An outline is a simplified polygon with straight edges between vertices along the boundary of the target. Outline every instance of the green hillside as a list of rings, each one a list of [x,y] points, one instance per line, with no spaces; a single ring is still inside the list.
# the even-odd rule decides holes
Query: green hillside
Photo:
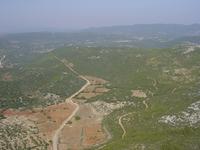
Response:
[[[67,59],[75,64],[75,68],[82,74],[96,76],[108,80],[111,85],[108,85],[111,90],[107,93],[88,100],[88,102],[97,101],[115,102],[120,101],[130,101],[136,104],[115,111],[104,119],[104,123],[111,133],[113,137],[102,149],[107,150],[116,149],[114,150],[129,149],[142,149],[142,147],[152,150],[158,149],[167,150],[185,150],[192,149],[196,150],[200,148],[199,138],[200,132],[199,123],[192,124],[189,122],[183,122],[180,124],[171,125],[160,121],[163,116],[168,115],[177,115],[188,108],[191,104],[197,102],[200,96],[199,92],[200,84],[200,51],[198,49],[185,55],[183,50],[177,48],[159,49],[153,49],[103,48],[64,48],[53,52],[56,56]],[[119,117],[127,113],[132,113],[124,118],[123,122],[127,132],[127,134],[123,140],[121,139],[122,131],[118,123]],[[143,91],[147,94],[147,98],[137,98],[131,96],[131,90],[136,90],[138,89]],[[147,109],[143,103],[144,99],[148,105]],[[199,113],[199,111],[191,112],[189,113]]]

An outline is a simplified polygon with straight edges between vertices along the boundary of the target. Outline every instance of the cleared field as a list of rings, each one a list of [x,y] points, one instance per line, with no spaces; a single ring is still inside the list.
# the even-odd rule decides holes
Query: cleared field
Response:
[[[66,124],[60,133],[58,147],[58,149],[62,150],[69,149],[79,149],[90,148],[98,145],[103,143],[103,142],[107,141],[108,138],[110,138],[105,131],[102,125],[102,121],[104,116],[104,114],[97,112],[93,106],[89,104],[84,103],[84,101],[88,99],[88,97],[82,97],[83,94],[86,93],[90,95],[96,93],[99,95],[103,94],[103,93],[108,91],[108,89],[104,88],[104,84],[108,82],[104,80],[99,78],[86,76],[84,77],[89,81],[90,85],[85,88],[81,93],[77,95],[75,99],[72,100],[79,104],[79,109],[75,116],[69,121]],[[100,92],[95,91],[99,87],[103,89],[104,89],[104,91],[100,90]]]
[[[87,104],[82,104],[84,105],[81,105],[79,110],[76,115],[63,129],[61,133],[61,135],[59,139],[59,149],[62,150],[67,149],[71,149],[75,150],[76,149],[80,149],[89,148],[102,143],[106,141],[108,136],[104,130],[102,126],[102,123],[103,115],[95,113],[91,105]]]
[[[48,144],[49,142],[49,147],[47,148],[51,149],[52,144],[51,141],[52,137],[54,134],[55,130],[59,128],[60,124],[68,117],[69,117],[75,108],[74,104],[70,103],[61,103],[57,105],[48,106],[48,107],[40,109],[41,108],[36,108],[31,110],[21,111],[14,110],[10,109],[3,112],[3,115],[8,118],[16,116],[17,117],[23,117],[28,118],[25,120],[31,120],[38,129],[38,136],[39,136],[44,139]]]
[[[90,81],[90,85],[79,94],[75,97],[78,99],[83,100],[81,101],[86,100],[88,100],[93,97],[95,97],[99,95],[103,95],[101,94],[108,92],[109,90],[110,89],[106,88],[106,83],[107,85],[108,81],[106,81],[100,78],[90,76],[86,76],[84,77]]]

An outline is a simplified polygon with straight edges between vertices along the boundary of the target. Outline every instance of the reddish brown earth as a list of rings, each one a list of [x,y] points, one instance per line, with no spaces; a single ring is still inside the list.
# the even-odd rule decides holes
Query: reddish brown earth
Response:
[[[54,132],[67,117],[70,116],[71,112],[73,111],[75,107],[73,104],[69,103],[59,103],[61,104],[49,106],[45,108],[40,108],[29,110],[20,111],[18,110],[9,109],[3,112],[3,115],[7,117],[12,116],[22,116],[27,117],[27,119],[34,121],[36,125],[39,129],[39,133],[42,137],[48,141],[50,141],[54,133]]]
[[[102,126],[102,122],[103,116],[97,113],[95,113],[91,105],[87,104],[82,104],[84,105],[81,105],[79,110],[77,114],[75,115],[80,117],[80,120],[76,120],[74,117],[71,121],[72,122],[71,124],[67,124],[63,129],[59,138],[59,150],[64,150],[68,149],[75,150],[89,148],[102,143],[107,140],[107,135],[104,130]]]
[[[102,132],[104,132],[100,123],[96,123],[92,124],[92,122],[90,125],[84,128],[85,137],[83,141],[83,145],[86,147],[91,147],[89,146],[95,145],[102,142],[103,139],[105,139],[105,134]]]
[[[13,79],[12,75],[8,72],[4,74],[3,73],[2,80],[5,81],[12,81]]]

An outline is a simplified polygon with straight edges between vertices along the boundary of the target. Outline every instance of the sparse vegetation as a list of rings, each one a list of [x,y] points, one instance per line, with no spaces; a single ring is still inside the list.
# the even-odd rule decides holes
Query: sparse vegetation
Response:
[[[7,120],[3,120],[5,121],[0,122],[0,145],[2,150],[20,149],[29,150],[27,149],[32,149],[33,147],[39,150],[44,150],[48,148],[49,144],[50,143],[48,143],[38,135],[38,130],[37,128],[33,123],[26,120],[15,118],[10,118]]]
[[[75,120],[77,121],[81,119],[80,116],[75,116]]]
[[[67,124],[72,124],[72,121],[68,121]]]

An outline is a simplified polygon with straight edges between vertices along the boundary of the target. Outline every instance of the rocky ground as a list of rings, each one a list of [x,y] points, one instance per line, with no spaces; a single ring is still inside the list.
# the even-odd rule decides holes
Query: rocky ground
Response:
[[[7,150],[26,149],[32,149],[43,150],[47,149],[48,145],[49,145],[44,139],[39,136],[39,130],[38,128],[33,121],[31,121],[27,118],[26,117],[22,117],[12,116],[13,117],[9,117],[0,122],[0,149],[3,150]]]
[[[159,121],[160,122],[168,124],[174,126],[178,126],[176,125],[183,126],[187,125],[190,126],[194,126],[200,123],[200,101],[196,101],[198,102],[193,103],[185,110],[176,114],[170,115],[166,115],[161,117]]]

